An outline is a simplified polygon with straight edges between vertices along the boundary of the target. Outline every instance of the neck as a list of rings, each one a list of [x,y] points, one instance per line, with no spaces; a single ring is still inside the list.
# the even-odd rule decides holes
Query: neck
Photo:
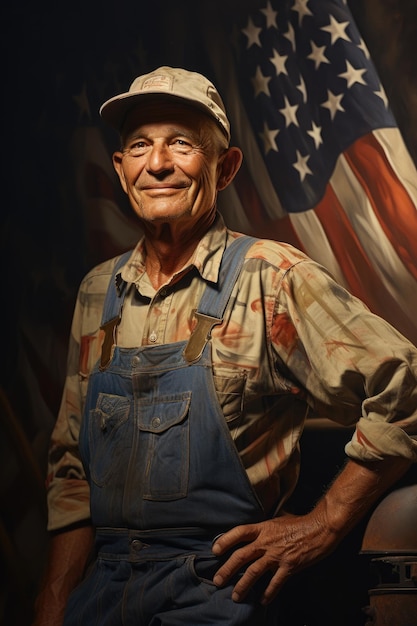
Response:
[[[179,272],[186,264],[192,256],[202,237],[206,233],[214,219],[211,222],[202,224],[194,224],[193,229],[190,229],[178,231],[174,223],[169,222],[157,225],[153,224],[152,229],[146,228],[145,233],[146,263],[146,270],[149,278],[154,288],[158,289],[164,284],[170,281],[173,275]]]
[[[158,241],[156,246],[152,243],[146,240],[146,271],[151,283],[155,289],[159,289],[163,285],[170,281],[174,274],[178,273],[185,265],[192,255],[197,246],[198,242],[196,242],[191,246],[186,247],[182,246],[165,246]]]

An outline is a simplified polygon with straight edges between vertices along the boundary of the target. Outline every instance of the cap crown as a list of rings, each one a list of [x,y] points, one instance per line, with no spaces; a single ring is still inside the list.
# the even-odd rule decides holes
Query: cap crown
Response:
[[[201,74],[180,68],[175,68],[163,66],[147,74],[137,77],[130,86],[129,91],[118,95],[106,101],[100,108],[100,113],[104,120],[119,131],[128,111],[134,106],[138,106],[143,101],[151,97],[155,98],[159,95],[172,98],[198,108],[205,113],[211,116],[220,126],[229,141],[230,139],[230,124],[226,114],[224,103],[213,83]]]

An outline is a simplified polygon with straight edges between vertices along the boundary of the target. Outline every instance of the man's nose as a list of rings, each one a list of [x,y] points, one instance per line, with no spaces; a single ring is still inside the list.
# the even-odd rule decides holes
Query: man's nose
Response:
[[[167,144],[154,144],[149,152],[148,163],[148,170],[154,173],[160,173],[167,170],[171,170],[173,166],[172,154]]]

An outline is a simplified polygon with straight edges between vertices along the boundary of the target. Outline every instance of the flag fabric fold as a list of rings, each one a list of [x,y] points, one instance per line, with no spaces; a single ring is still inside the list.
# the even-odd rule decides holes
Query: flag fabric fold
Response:
[[[245,157],[244,168],[235,185],[243,222],[250,224],[251,234],[289,241],[327,267],[339,282],[364,301],[376,313],[390,322],[412,341],[417,343],[417,191],[417,170],[406,149],[372,60],[346,3],[342,0],[268,0],[242,17],[242,24],[235,23],[234,36],[208,49],[215,79],[224,97],[231,119],[234,142],[242,147]]]

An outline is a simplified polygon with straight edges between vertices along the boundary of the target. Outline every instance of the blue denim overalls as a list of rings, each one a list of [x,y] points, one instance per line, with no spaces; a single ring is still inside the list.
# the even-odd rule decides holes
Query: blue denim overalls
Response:
[[[255,522],[266,519],[263,510],[250,484],[219,405],[213,381],[209,334],[213,325],[220,322],[241,268],[246,250],[254,242],[250,237],[237,238],[225,251],[220,274],[221,290],[207,284],[197,312],[197,327],[188,342],[125,349],[113,346],[115,325],[120,318],[122,296],[118,297],[113,283],[109,288],[103,313],[103,328],[107,328],[107,339],[104,343],[101,363],[91,375],[80,439],[80,449],[90,484],[92,521],[96,528],[97,559],[83,583],[71,594],[64,626],[178,626],[191,625],[234,626],[267,624],[266,611],[259,603],[259,591],[253,590],[244,602],[238,604],[231,601],[231,591],[238,578],[221,590],[215,587],[211,579],[224,559],[215,558],[210,549],[214,537],[236,525]]]

